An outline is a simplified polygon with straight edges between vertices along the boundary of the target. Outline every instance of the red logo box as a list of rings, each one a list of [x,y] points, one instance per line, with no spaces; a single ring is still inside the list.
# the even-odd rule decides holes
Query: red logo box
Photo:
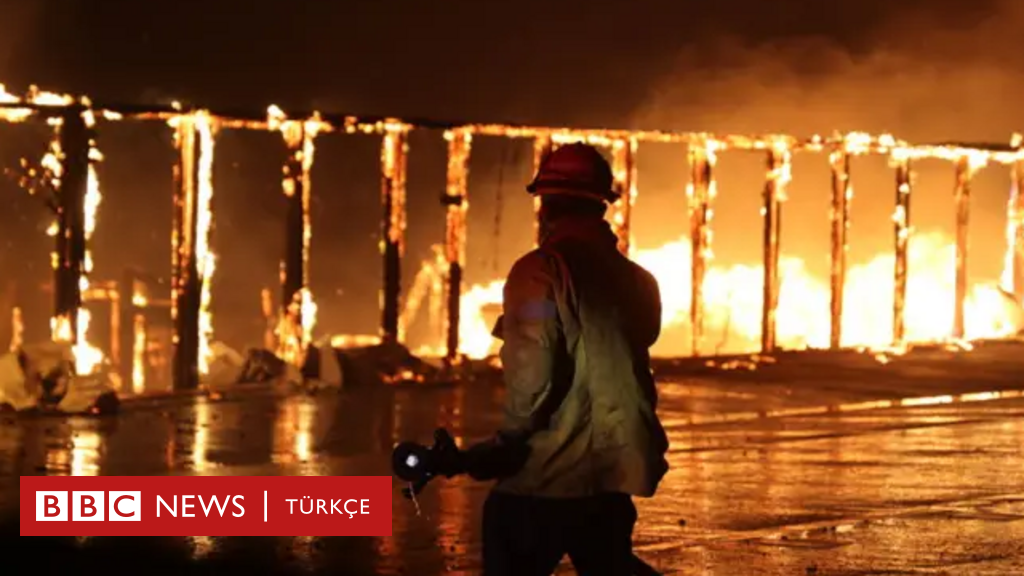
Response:
[[[392,536],[392,477],[224,476],[150,477],[103,476],[82,477],[20,477],[20,534],[24,536]]]

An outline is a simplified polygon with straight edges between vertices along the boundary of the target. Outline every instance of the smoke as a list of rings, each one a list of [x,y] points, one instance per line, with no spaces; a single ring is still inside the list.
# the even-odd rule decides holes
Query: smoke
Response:
[[[935,15],[918,10],[894,15],[858,40],[865,51],[814,35],[752,44],[733,37],[718,37],[681,53],[671,73],[655,86],[637,117],[641,125],[727,132],[781,132],[807,134],[854,130],[891,133],[912,141],[961,139],[1007,143],[1013,130],[1024,126],[1024,109],[1018,103],[1024,84],[1024,54],[1016,46],[1024,19],[1024,3],[1014,0],[977,3],[977,13]]]
[[[21,54],[21,48],[26,39],[30,38],[39,28],[42,12],[40,3],[22,0],[0,0],[0,78],[9,78],[14,67],[14,62]]]
[[[909,9],[883,16],[857,34],[775,34],[776,39],[749,40],[752,34],[718,34],[701,39],[677,54],[663,77],[654,83],[633,124],[664,129],[726,133],[785,133],[803,137],[853,131],[889,133],[913,143],[961,142],[1008,144],[1014,131],[1024,131],[1024,108],[1019,105],[1024,89],[1024,54],[1016,46],[1024,20],[1024,3],[1017,0],[982,1],[940,14],[935,10],[953,3],[933,0],[929,11]],[[750,265],[757,268],[762,260],[760,207],[765,171],[763,154],[728,152],[720,155],[716,174],[718,189],[714,215],[714,266]],[[831,188],[827,154],[796,154],[793,177],[783,209],[781,250],[784,257],[796,257],[807,274],[826,287],[829,269],[829,203]],[[912,249],[931,249],[927,260],[910,265],[911,284],[925,285],[937,278],[952,279],[954,169],[948,161],[928,160],[915,163],[911,213]],[[855,158],[852,171],[854,193],[847,265],[892,268],[894,177],[884,157]],[[972,187],[968,275],[970,283],[997,279],[1003,264],[1005,212],[1009,182],[1007,168],[993,165],[977,175]],[[671,158],[640,176],[640,192],[634,229],[640,231],[639,242],[644,248],[687,236],[684,186],[688,171],[679,150],[673,149]],[[783,271],[782,300],[798,299],[799,274]],[[875,278],[877,293],[858,292],[858,301],[873,302],[890,290],[885,281],[889,271]],[[853,11],[853,3],[835,2]],[[825,318],[827,306],[817,312]]]

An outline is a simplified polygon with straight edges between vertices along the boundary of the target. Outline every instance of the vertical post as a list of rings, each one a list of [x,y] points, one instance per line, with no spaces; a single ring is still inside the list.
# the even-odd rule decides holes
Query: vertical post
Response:
[[[546,157],[554,148],[553,140],[551,134],[545,134],[536,136],[534,143],[533,174],[537,174],[543,161]],[[534,197],[533,201],[534,207],[534,229],[535,247],[540,245],[542,231],[540,227],[539,214],[541,203],[541,199],[539,195]]]
[[[198,269],[198,278],[200,289],[199,303],[198,370],[200,376],[205,376],[208,372],[212,354],[210,346],[213,335],[213,320],[211,308],[212,298],[212,278],[215,268],[216,259],[211,244],[214,225],[212,208],[213,190],[214,135],[216,130],[216,124],[207,111],[199,111],[194,113],[198,152],[197,177],[197,201],[195,235],[195,258]]]
[[[56,236],[54,338],[77,343],[78,327],[78,316],[82,303],[81,286],[86,264],[86,245],[85,200],[87,195],[90,164],[89,154],[92,131],[87,125],[81,108],[76,106],[65,110],[58,125],[59,148],[61,152],[61,173],[57,191],[57,218],[58,230]]]
[[[199,319],[201,286],[196,251],[199,175],[198,165],[201,153],[201,139],[198,134],[195,117],[190,114],[175,118],[175,144],[179,154],[178,163],[175,168],[174,213],[174,224],[172,234],[172,316],[174,327],[173,385],[175,389],[189,390],[199,386]]]
[[[691,303],[692,355],[699,356],[702,348],[704,323],[704,304],[703,291],[705,274],[708,260],[712,255],[711,246],[712,234],[710,228],[710,221],[712,217],[712,202],[715,192],[713,169],[716,160],[714,143],[703,137],[690,143],[689,151],[689,162],[691,170],[691,180],[687,188],[690,222],[691,252]]]
[[[382,202],[383,212],[381,249],[384,262],[382,304],[382,341],[389,343],[396,343],[404,340],[404,328],[400,321],[401,291],[401,259],[404,253],[406,218],[406,162],[408,149],[407,142],[407,126],[395,123],[388,123],[383,137],[381,157],[382,167]]]
[[[435,265],[431,267],[436,271],[429,275],[429,286],[427,320],[430,333],[435,334],[442,334],[446,332],[447,313],[447,299],[452,295],[446,290],[446,286],[449,281],[448,274],[448,267],[445,254],[445,248],[432,247]],[[409,312],[409,306],[405,306],[405,313]],[[461,300],[461,288],[460,290],[460,302]]]
[[[1010,271],[1010,286],[1003,286],[1012,292],[1018,304],[1024,303],[1024,156],[1014,163],[1012,175],[1012,192],[1008,214],[1009,228],[1010,232],[1008,249],[1010,261],[1008,267]]]
[[[631,228],[631,218],[637,195],[637,178],[636,155],[638,147],[638,141],[634,138],[625,138],[614,141],[612,149],[613,157],[612,168],[619,194],[619,199],[613,204],[611,217],[613,230],[618,238],[618,247],[621,253],[627,256],[632,255],[633,247]]]
[[[125,357],[126,353],[121,347],[121,340],[120,335],[122,331],[122,307],[120,301],[120,293],[116,283],[112,282],[110,286],[106,291],[107,296],[106,301],[109,306],[110,332],[110,357],[119,369],[121,364],[121,359]]]
[[[310,342],[316,311],[309,288],[309,262],[311,238],[310,204],[311,200],[311,173],[315,151],[314,139],[323,125],[318,116],[304,122],[291,120],[281,122],[283,115],[276,107],[272,107],[270,113],[270,124],[279,129],[283,136],[288,152],[283,171],[282,189],[286,200],[285,251],[281,266],[281,323],[276,344],[279,353],[286,362],[300,363]]]
[[[786,199],[786,188],[791,178],[791,154],[788,144],[780,138],[773,142],[768,154],[768,171],[766,184],[764,189],[762,214],[764,219],[763,238],[763,253],[764,271],[762,317],[762,352],[769,353],[776,349],[776,315],[779,293],[779,246],[781,222],[781,203]]]
[[[133,318],[132,375],[132,389],[134,393],[139,394],[145,391],[145,387],[148,376],[148,368],[149,364],[147,351],[148,345],[146,316],[144,308],[139,307]]]
[[[450,365],[456,361],[459,351],[460,334],[459,332],[463,271],[465,260],[467,221],[468,163],[471,150],[472,135],[468,130],[460,129],[446,132],[445,137],[448,142],[448,160],[446,193],[442,200],[446,210],[445,256],[447,264],[447,278],[446,353],[445,360]]]
[[[127,383],[127,388],[134,390],[135,388],[133,359],[134,361],[135,336],[134,318],[137,312],[135,293],[135,274],[133,270],[127,268],[123,273],[117,290],[119,313],[119,325],[115,336],[119,341],[117,361],[119,372],[123,382]]]
[[[893,216],[894,226],[895,256],[893,310],[893,345],[898,347],[905,343],[905,303],[907,287],[908,253],[909,241],[911,232],[910,223],[911,173],[910,159],[904,152],[893,157],[895,165],[896,183],[895,211]]]
[[[282,188],[286,200],[285,251],[281,266],[281,276],[282,290],[281,302],[282,310],[291,315],[298,329],[302,324],[301,295],[306,274],[305,247],[305,228],[307,219],[308,201],[303,170],[303,152],[304,130],[302,122],[287,122],[283,132],[288,154],[283,170]]]
[[[848,245],[850,206],[853,192],[850,180],[850,156],[845,148],[845,144],[840,144],[838,148],[831,153],[830,158],[832,181],[832,198],[830,214],[831,222],[831,271],[830,348],[837,349],[841,348],[842,334],[842,323],[844,304],[846,268],[846,260]]]
[[[279,345],[279,341],[276,334],[277,322],[277,308],[273,303],[272,291],[268,288],[261,289],[261,311],[265,322],[263,342],[264,349],[269,351],[278,349]]]
[[[955,263],[955,291],[953,333],[953,337],[959,339],[965,337],[965,302],[967,294],[967,271],[969,216],[972,167],[968,156],[961,156],[956,163],[956,182],[954,194],[954,200],[956,208],[956,220],[955,231],[956,241],[955,248],[956,252]]]

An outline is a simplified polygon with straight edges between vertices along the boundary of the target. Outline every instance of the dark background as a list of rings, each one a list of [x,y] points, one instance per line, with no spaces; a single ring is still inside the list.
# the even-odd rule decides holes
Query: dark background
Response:
[[[1024,51],[1019,50],[1024,3],[1014,0],[783,0],[519,2],[271,1],[0,0],[0,82],[19,95],[31,84],[112,102],[165,103],[175,100],[201,106],[264,110],[271,102],[289,108],[467,121],[500,121],[545,125],[827,134],[835,130],[888,131],[911,141],[956,140],[1007,142],[1014,130],[1024,130]],[[217,140],[214,249],[220,254],[214,285],[215,334],[237,348],[260,343],[259,289],[277,286],[283,227],[279,176],[285,148],[276,134],[227,132]],[[318,141],[314,181],[312,289],[321,307],[319,333],[375,333],[378,322],[378,139],[328,134]],[[101,132],[103,200],[94,245],[97,279],[118,278],[125,266],[138,266],[164,275],[169,269],[171,169],[174,161],[169,129],[156,123],[106,125]],[[484,282],[504,275],[514,258],[530,246],[529,201],[522,187],[530,172],[530,143],[480,139],[475,144],[471,175],[469,281]],[[49,298],[39,288],[49,280],[49,215],[7,177],[0,184],[0,275],[7,300],[25,308],[30,340],[46,337]],[[721,265],[759,262],[762,157],[737,153],[722,159],[715,224],[716,257]],[[650,144],[641,148],[637,238],[643,249],[686,237],[685,148]],[[827,273],[829,175],[825,157],[800,155],[786,211],[782,253],[802,259],[809,272],[823,279]],[[436,200],[444,185],[444,146],[439,133],[422,132],[412,136],[407,286],[443,230],[443,212]],[[892,174],[881,157],[856,160],[851,264],[863,263],[892,250]],[[979,176],[974,190],[971,273],[978,281],[998,276],[1002,264],[1004,208],[1010,186],[1005,168],[990,168]],[[935,160],[921,163],[912,217],[918,231],[952,232],[952,166]],[[0,160],[6,168],[41,154],[48,134],[45,126],[0,126]],[[5,320],[0,326],[0,343],[10,337]]]

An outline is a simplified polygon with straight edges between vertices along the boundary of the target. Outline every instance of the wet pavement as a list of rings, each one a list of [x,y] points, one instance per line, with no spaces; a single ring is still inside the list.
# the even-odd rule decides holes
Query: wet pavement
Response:
[[[661,414],[671,438],[670,471],[654,499],[636,501],[641,515],[634,542],[638,555],[666,574],[710,574],[715,575],[1024,574],[1024,379],[1024,346],[1006,346],[992,350],[875,359],[869,355],[793,355],[751,371],[749,359],[707,368],[693,362],[661,365]],[[428,439],[435,426],[447,426],[464,444],[487,435],[497,426],[502,389],[486,379],[452,386],[418,386],[300,396],[259,389],[220,398],[188,397],[134,400],[114,418],[1,417],[0,426],[0,514],[3,518],[1,573],[24,574],[101,570],[105,574],[295,573],[436,575],[478,573],[479,517],[487,486],[466,480],[438,481],[421,496],[422,516],[395,489],[393,538],[161,538],[23,539],[17,538],[17,476],[34,474],[119,475],[389,475],[390,446],[402,439]]]

